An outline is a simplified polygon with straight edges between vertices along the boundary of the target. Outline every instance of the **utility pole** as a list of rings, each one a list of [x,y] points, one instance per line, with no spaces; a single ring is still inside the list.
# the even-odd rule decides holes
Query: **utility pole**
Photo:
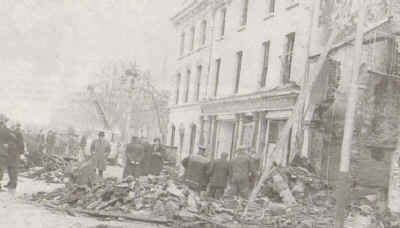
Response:
[[[358,85],[357,83],[360,71],[364,30],[364,25],[367,7],[367,4],[359,2],[358,21],[356,33],[353,70],[346,109],[344,132],[341,150],[341,155],[339,175],[340,180],[339,187],[337,191],[335,228],[344,228],[346,197],[349,193],[350,187],[350,177],[349,173],[351,153],[352,148],[355,114],[358,97]]]

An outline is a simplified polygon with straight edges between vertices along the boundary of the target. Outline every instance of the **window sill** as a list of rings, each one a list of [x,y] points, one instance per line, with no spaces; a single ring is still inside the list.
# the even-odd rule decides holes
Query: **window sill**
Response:
[[[300,5],[298,4],[300,3],[296,2],[294,3],[289,4],[286,8],[286,10],[289,10],[294,8]]]
[[[239,27],[237,31],[240,32],[246,29],[246,25],[243,25]]]
[[[271,12],[265,16],[263,20],[265,21],[270,19],[274,17],[275,16],[275,12]]]

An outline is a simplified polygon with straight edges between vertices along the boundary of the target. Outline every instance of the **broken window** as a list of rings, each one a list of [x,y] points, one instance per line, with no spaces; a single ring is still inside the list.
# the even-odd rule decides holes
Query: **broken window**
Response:
[[[262,43],[263,49],[263,57],[262,72],[261,76],[260,85],[261,87],[265,87],[266,86],[267,72],[268,74],[269,59],[270,41],[269,41]]]
[[[196,86],[195,97],[195,101],[198,101],[200,96],[201,79],[202,73],[202,67],[200,64],[197,68],[197,73]]]
[[[286,35],[286,39],[285,50],[283,56],[281,56],[282,66],[282,83],[285,84],[289,82],[291,77],[291,70],[293,57],[293,53],[295,41],[295,33],[290,33]]]
[[[191,72],[189,69],[187,72],[186,83],[185,98],[184,100],[186,104],[189,100],[190,84]]]
[[[234,93],[238,93],[239,91],[240,78],[241,74],[242,62],[243,53],[244,52],[240,51],[236,53],[236,78],[235,82]]]
[[[214,92],[214,96],[217,96],[219,83],[219,79],[221,64],[221,59],[217,59],[215,63],[215,83]]]
[[[205,21],[202,21],[201,28],[201,45],[204,45],[206,43],[207,33],[207,21],[203,20]]]
[[[228,9],[225,8],[221,9],[221,20],[220,33],[220,37],[223,37],[225,33],[225,28],[226,18],[226,14],[227,10]]]
[[[248,12],[248,8],[249,0],[242,0],[242,5],[243,3],[242,8],[241,21],[240,25],[242,26],[245,26],[247,23]]]
[[[191,52],[194,48],[195,36],[195,27],[193,27],[195,26],[191,27],[190,34],[191,32],[191,37],[190,48]]]
[[[273,14],[275,10],[275,0],[266,0],[267,10],[267,14]]]
[[[180,93],[180,88],[181,78],[181,74],[179,74],[177,75],[176,86],[176,97],[175,104],[178,104],[179,103]]]

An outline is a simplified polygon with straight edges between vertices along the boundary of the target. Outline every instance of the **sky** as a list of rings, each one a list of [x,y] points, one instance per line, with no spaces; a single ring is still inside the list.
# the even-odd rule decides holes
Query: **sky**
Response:
[[[84,88],[91,80],[91,76],[105,66],[121,61],[135,61],[143,69],[151,71],[159,85],[165,85],[171,61],[175,57],[176,35],[170,19],[177,11],[181,5],[182,0],[0,0],[0,96],[7,97],[6,101],[0,102],[0,112],[4,112],[5,107],[25,107],[24,112],[47,112],[50,106],[48,102],[42,105],[27,100],[23,97],[36,92],[42,95],[48,93],[48,101],[54,103],[54,95],[59,98],[70,92]],[[18,111],[14,111],[22,117],[27,115]]]

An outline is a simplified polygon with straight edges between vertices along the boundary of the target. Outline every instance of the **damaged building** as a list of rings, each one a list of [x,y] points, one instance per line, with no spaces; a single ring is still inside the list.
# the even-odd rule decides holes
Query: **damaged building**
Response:
[[[331,24],[324,18],[329,1],[319,1],[318,7],[313,10],[296,1],[248,1],[244,0],[216,1],[188,1],[172,19],[177,31],[179,47],[174,76],[175,87],[170,107],[169,144],[178,147],[180,159],[195,152],[199,144],[207,146],[211,158],[217,158],[220,153],[228,152],[232,158],[238,148],[247,147],[266,165],[267,157],[274,150],[281,131],[292,113],[306,79],[317,72],[317,62],[328,37]],[[386,1],[377,1],[379,6],[369,15],[364,35],[361,73],[358,80],[359,92],[351,167],[354,188],[366,188],[368,192],[379,190],[383,197],[388,198],[393,166],[393,154],[396,149],[400,94],[399,55],[397,18],[390,17],[396,12],[388,10],[395,8]],[[323,80],[317,81],[319,95],[324,99],[305,113],[300,143],[294,143],[296,134],[291,132],[285,148],[272,159],[282,165],[286,165],[292,153],[300,152],[301,156],[307,157],[320,175],[333,185],[337,179],[348,91],[351,83],[354,55],[355,27],[339,34],[333,43],[321,72]],[[312,103],[313,94],[306,103]]]

